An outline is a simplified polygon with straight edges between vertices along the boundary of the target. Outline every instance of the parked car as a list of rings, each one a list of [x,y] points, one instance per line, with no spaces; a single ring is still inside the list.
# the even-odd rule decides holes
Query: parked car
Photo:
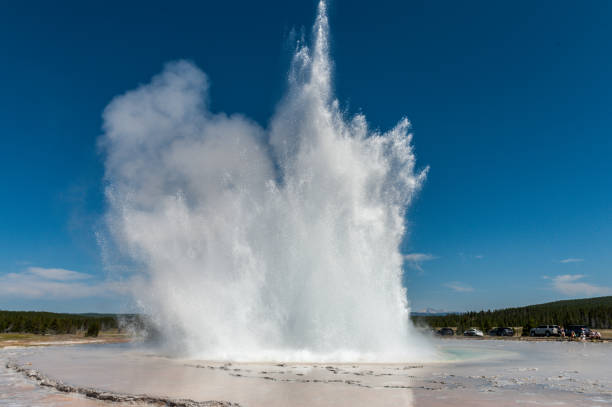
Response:
[[[489,335],[492,336],[514,336],[514,329],[509,327],[498,327],[489,331]]]
[[[484,335],[482,331],[478,329],[474,328],[471,328],[463,332],[464,337],[465,336],[474,336],[483,337]]]
[[[591,329],[588,326],[584,325],[568,325],[565,329],[566,336],[571,337],[573,331],[576,337],[580,337],[581,336],[583,331],[584,331],[586,337],[590,337],[591,333]]]
[[[454,335],[454,331],[452,328],[444,327],[445,328],[441,328],[438,332],[439,335],[446,336],[452,336]]]
[[[539,326],[531,329],[530,332],[530,336],[547,336],[545,337],[554,336],[560,336],[561,334],[561,330],[559,326],[557,325],[541,325]]]

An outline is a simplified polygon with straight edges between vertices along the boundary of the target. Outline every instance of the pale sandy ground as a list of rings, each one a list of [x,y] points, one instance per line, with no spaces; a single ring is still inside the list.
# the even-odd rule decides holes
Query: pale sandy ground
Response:
[[[599,343],[434,340],[434,345],[439,349],[444,361],[432,363],[364,364],[319,364],[227,363],[166,358],[150,351],[128,345],[100,345],[0,350],[0,362],[10,359],[39,370],[48,376],[76,386],[91,387],[114,392],[137,394],[144,393],[162,397],[233,401],[245,407],[390,406],[482,406],[551,405],[612,406],[612,343]],[[83,399],[62,402],[38,397],[36,403],[11,403],[9,397],[21,394],[36,393],[16,386],[9,395],[4,389],[0,377],[0,405],[24,406],[29,405],[82,405]],[[21,375],[21,386],[34,386]]]
[[[22,352],[18,350],[5,349],[5,350],[0,349],[0,384],[0,406],[21,407],[48,406],[67,407],[109,407],[109,404],[101,401],[94,400],[81,396],[63,393],[39,386],[35,381],[29,379],[22,374],[13,371],[5,368],[5,364],[8,357],[18,355]]]
[[[129,342],[130,338],[127,334],[114,331],[101,332],[99,337],[85,337],[81,334],[77,335],[68,334],[60,335],[45,335],[0,333],[0,406],[23,407],[27,406],[90,407],[109,407],[109,403],[91,399],[78,395],[64,393],[40,386],[34,381],[25,377],[24,375],[5,368],[6,362],[11,358],[23,354],[27,347],[40,347],[90,344],[119,343]]]
[[[47,346],[60,345],[88,344],[95,343],[122,343],[131,341],[129,334],[115,330],[101,331],[98,337],[85,337],[84,333],[76,334],[43,335],[16,333],[0,333],[0,348],[11,347]]]

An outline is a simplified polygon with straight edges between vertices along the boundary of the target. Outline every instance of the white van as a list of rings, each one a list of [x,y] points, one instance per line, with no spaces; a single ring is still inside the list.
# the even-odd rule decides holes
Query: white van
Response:
[[[530,336],[544,336],[548,337],[552,335],[553,336],[560,336],[561,332],[560,327],[557,325],[541,325],[539,326],[531,329],[530,332]]]

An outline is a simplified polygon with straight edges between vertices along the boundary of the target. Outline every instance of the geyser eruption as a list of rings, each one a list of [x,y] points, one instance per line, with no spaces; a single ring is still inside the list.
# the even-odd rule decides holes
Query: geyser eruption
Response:
[[[107,220],[112,239],[143,271],[132,279],[134,294],[144,311],[152,317],[169,343],[192,356],[218,359],[259,360],[403,360],[423,355],[423,348],[411,330],[405,289],[401,286],[402,256],[398,247],[405,233],[404,212],[425,177],[425,171],[416,172],[407,119],[386,133],[369,130],[364,116],[345,117],[332,93],[325,3],[321,1],[313,35],[313,47],[299,43],[290,68],[288,91],[266,130],[241,115],[212,114],[207,108],[207,77],[197,67],[186,61],[171,62],[150,83],[115,98],[104,111],[108,211]]]

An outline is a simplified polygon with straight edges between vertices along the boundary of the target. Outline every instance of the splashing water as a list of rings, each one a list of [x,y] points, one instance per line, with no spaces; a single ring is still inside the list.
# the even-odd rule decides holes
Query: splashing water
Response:
[[[405,233],[404,211],[425,178],[426,171],[416,172],[407,119],[386,133],[370,131],[363,115],[346,119],[332,93],[326,5],[321,1],[314,29],[313,49],[299,43],[291,65],[288,91],[266,130],[241,115],[213,114],[207,110],[207,77],[188,61],[172,62],[148,84],[115,98],[104,111],[107,190],[109,209],[106,217],[112,239],[144,272],[132,279],[135,298],[162,330],[169,344],[192,356],[219,359],[252,360],[362,360],[393,361],[422,358],[426,349],[411,327],[405,289],[401,286],[402,258],[398,248]]]

